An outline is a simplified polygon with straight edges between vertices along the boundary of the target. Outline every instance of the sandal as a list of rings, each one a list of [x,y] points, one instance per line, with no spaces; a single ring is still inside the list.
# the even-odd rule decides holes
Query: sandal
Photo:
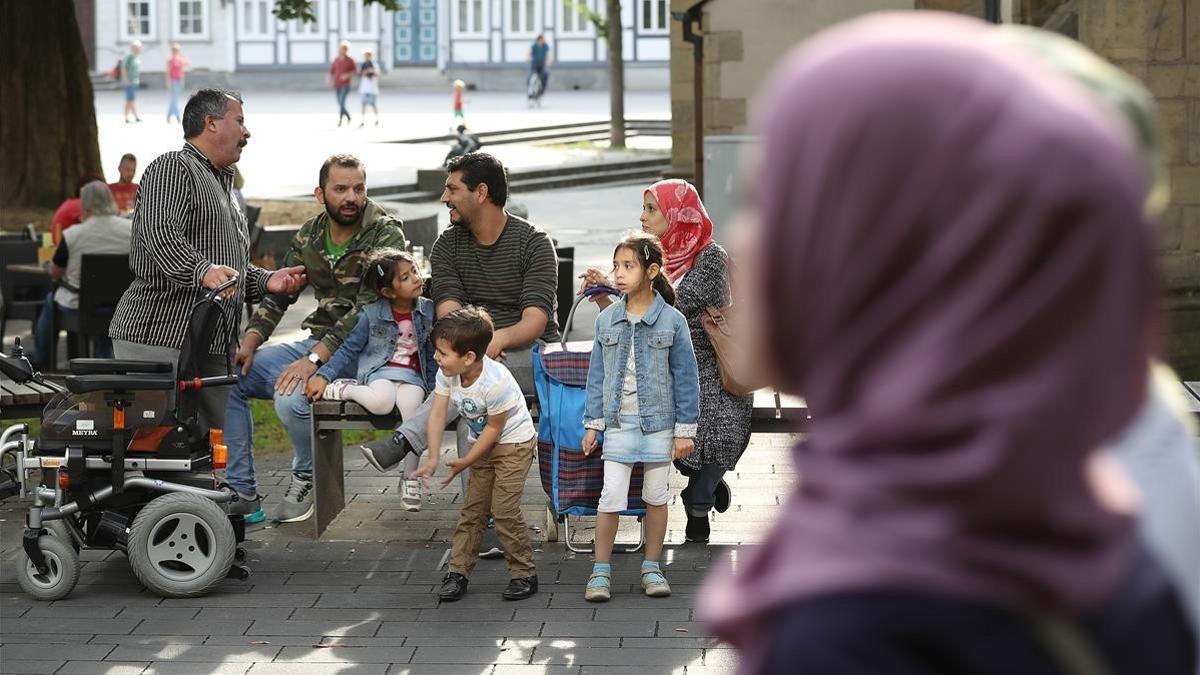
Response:
[[[655,567],[642,567],[642,586],[646,595],[650,597],[666,597],[671,595],[670,586],[659,568]]]
[[[609,600],[611,596],[610,590],[611,584],[611,573],[607,571],[594,571],[589,578],[585,591],[585,600],[592,602],[605,602]]]

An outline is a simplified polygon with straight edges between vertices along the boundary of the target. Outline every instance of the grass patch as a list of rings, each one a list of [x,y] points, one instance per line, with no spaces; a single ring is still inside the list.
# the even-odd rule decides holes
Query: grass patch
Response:
[[[255,456],[262,459],[285,458],[293,456],[291,443],[274,409],[273,401],[252,399],[249,403],[254,427]],[[363,430],[345,430],[342,435],[344,444],[351,445],[378,438],[383,432]],[[28,424],[30,437],[37,438],[40,428],[40,420],[36,418],[7,420],[0,424],[0,430],[13,424],[24,423]]]

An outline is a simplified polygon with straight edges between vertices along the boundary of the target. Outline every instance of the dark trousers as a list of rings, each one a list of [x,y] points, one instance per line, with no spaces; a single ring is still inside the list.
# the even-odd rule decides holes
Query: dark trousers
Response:
[[[696,517],[706,517],[715,506],[715,491],[717,486],[721,481],[726,471],[723,467],[713,464],[705,464],[698,470],[683,467],[677,462],[676,467],[688,477],[688,483],[681,493],[681,498],[689,515]]]
[[[770,622],[772,633],[763,673],[784,675],[946,675],[1079,675],[1103,671],[1109,675],[1195,675],[1197,646],[1174,590],[1147,554],[1137,552],[1136,561],[1123,584],[1105,606],[1082,615],[1049,621],[1043,617],[1024,616],[998,607],[927,592],[891,590],[849,592],[809,598],[780,611]],[[1081,645],[1106,667],[1106,671],[1071,669],[1064,664],[1062,649],[1070,642]]]

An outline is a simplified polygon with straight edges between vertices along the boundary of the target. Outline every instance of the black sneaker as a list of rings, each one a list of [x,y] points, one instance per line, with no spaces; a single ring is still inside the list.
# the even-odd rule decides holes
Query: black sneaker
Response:
[[[511,579],[507,587],[502,593],[503,600],[521,600],[533,596],[538,590],[538,580],[536,575],[528,577]]]
[[[466,593],[469,582],[468,578],[461,574],[453,572],[449,572],[444,576],[439,596],[440,600],[448,602],[456,601],[462,598]]]
[[[690,542],[703,543],[707,543],[710,535],[710,525],[707,515],[698,517],[693,516],[689,513],[687,516],[687,524],[685,528],[685,539]]]
[[[385,472],[397,466],[409,452],[416,452],[408,441],[400,432],[396,432],[390,436],[365,443],[360,446],[362,452],[368,463],[380,472]]]
[[[714,505],[715,510],[719,513],[723,513],[727,511],[731,502],[731,492],[727,483],[722,479],[715,488],[714,493],[715,500]]]

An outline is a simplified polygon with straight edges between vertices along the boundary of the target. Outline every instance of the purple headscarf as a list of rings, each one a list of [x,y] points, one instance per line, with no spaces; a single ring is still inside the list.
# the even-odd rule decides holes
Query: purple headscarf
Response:
[[[772,313],[764,330],[773,368],[792,391],[805,396],[814,416],[810,434],[793,452],[800,481],[763,546],[741,551],[736,574],[717,574],[706,589],[699,608],[719,636],[742,649],[746,672],[759,665],[773,612],[806,597],[834,591],[892,588],[918,589],[1022,609],[1077,609],[1104,598],[1125,568],[1130,520],[1103,507],[1084,475],[1092,451],[1130,419],[1143,398],[1155,295],[1150,226],[1142,218],[1143,180],[1124,126],[1091,94],[980,38],[990,27],[974,20],[934,13],[888,14],[866,17],[826,31],[791,54],[772,77],[757,123],[765,142],[754,201],[762,231],[754,242],[758,293]]]

